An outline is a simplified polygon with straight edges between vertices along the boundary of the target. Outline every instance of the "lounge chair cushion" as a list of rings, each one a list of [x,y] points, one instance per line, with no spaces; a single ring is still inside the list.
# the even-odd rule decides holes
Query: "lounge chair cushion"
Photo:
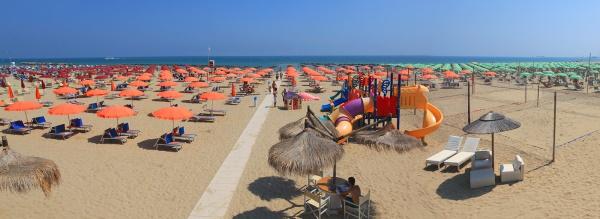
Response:
[[[440,164],[450,157],[456,154],[457,152],[458,151],[447,150],[443,150],[433,155],[426,159],[426,162],[429,164]]]
[[[466,152],[462,151],[464,152],[459,152],[459,153],[446,160],[444,163],[450,166],[458,166],[462,164],[473,157],[474,156],[474,152]]]

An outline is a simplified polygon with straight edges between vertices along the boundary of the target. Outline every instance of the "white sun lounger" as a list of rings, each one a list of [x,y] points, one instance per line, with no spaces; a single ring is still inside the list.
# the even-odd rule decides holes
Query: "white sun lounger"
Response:
[[[446,160],[456,154],[457,154],[463,139],[463,137],[459,136],[451,136],[453,135],[449,136],[448,140],[443,150],[433,155],[426,159],[426,168],[430,165],[435,165],[439,168],[442,163]]]
[[[463,150],[455,155],[444,161],[444,163],[447,167],[447,168],[451,166],[456,166],[460,171],[460,166],[467,161],[471,159],[474,155],[477,149],[480,139],[478,138],[474,138],[468,137],[465,141],[463,145]]]

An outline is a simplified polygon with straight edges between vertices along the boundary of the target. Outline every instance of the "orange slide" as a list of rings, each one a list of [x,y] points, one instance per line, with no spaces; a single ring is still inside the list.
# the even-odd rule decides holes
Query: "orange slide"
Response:
[[[429,103],[426,94],[429,92],[427,88],[421,85],[416,86],[404,87],[402,89],[400,107],[403,109],[420,109],[424,111],[422,128],[414,130],[406,130],[405,134],[410,135],[416,138],[422,139],[426,136],[436,131],[440,126],[443,120],[443,114],[437,107]],[[353,129],[352,124],[359,119],[360,119],[365,112],[373,112],[374,104],[372,98],[367,97],[365,98],[356,98],[345,103],[336,109],[329,115],[329,119],[334,123],[340,136],[345,136],[351,133]],[[397,90],[393,92],[396,94]]]
[[[416,85],[418,86],[403,87],[401,94],[401,102],[400,107],[403,109],[420,109],[424,111],[423,119],[422,128],[414,130],[406,130],[404,134],[410,135],[416,138],[422,139],[426,136],[434,132],[439,128],[443,121],[444,116],[442,112],[435,106],[429,103],[426,95],[429,91],[427,87],[420,85]]]

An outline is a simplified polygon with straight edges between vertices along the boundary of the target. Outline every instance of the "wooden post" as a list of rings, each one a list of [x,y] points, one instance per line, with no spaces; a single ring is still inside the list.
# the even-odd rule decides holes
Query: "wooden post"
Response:
[[[401,77],[399,74],[398,77],[397,82],[398,80],[397,89],[397,123],[396,127],[398,131],[400,128],[400,123],[401,115],[400,117],[401,111]]]
[[[495,160],[494,162],[495,154],[495,148],[494,133],[491,133],[491,137],[492,149],[492,157],[491,159],[493,172],[495,169]]]
[[[552,157],[552,162],[556,161],[555,160],[556,139],[556,124],[557,106],[557,93],[555,90],[554,95],[554,110],[553,127],[553,140]]]
[[[375,127],[376,129],[378,125],[377,124],[378,120],[377,113],[377,97],[379,96],[378,81],[376,78],[374,81],[374,92],[373,92],[374,97],[373,95],[374,107],[373,115],[374,119]]]
[[[467,114],[468,124],[472,123],[471,122],[471,103],[470,105],[471,99],[471,86],[469,81],[467,81],[467,88],[468,86],[467,95]]]
[[[537,87],[537,94],[536,107],[539,107],[540,89],[540,83],[542,82],[538,82]]]
[[[524,94],[525,94],[524,98],[524,102],[527,103],[527,89],[528,85],[526,77],[525,79],[525,87],[524,92],[525,90]]]

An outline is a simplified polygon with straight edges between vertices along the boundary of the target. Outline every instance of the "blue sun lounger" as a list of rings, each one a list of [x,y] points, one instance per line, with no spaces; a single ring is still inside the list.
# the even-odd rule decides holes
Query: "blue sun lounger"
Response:
[[[5,130],[7,131],[7,132],[19,134],[29,134],[31,131],[33,129],[24,125],[23,121],[19,120],[17,121],[10,122],[9,128]]]
[[[171,133],[167,133],[169,134],[163,134],[156,142],[154,146],[157,150],[159,147],[171,149],[177,151],[181,150],[182,146],[180,143],[174,142],[173,134]]]
[[[65,124],[63,124],[56,126],[52,127],[48,135],[54,138],[60,138],[64,140],[75,134],[74,132],[68,131],[66,129]]]

